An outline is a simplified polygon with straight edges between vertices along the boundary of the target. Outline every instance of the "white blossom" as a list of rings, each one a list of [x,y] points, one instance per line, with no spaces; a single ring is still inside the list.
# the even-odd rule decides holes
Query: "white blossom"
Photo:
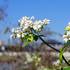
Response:
[[[46,19],[42,20],[33,20],[36,18],[34,16],[30,17],[32,18],[26,16],[22,17],[19,21],[18,19],[19,25],[17,28],[13,28],[11,32],[12,32],[12,33],[11,37],[16,38],[26,37],[24,36],[26,35],[30,32],[31,33],[32,32],[31,29],[33,29],[37,31],[41,31],[43,26],[48,24],[49,22],[50,21]]]
[[[67,36],[70,36],[70,31],[67,31]]]
[[[70,21],[67,26],[65,28],[65,34],[63,36],[64,42],[68,42],[66,41],[70,40]]]
[[[21,34],[18,33],[16,36],[17,38],[21,38]]]
[[[51,21],[45,18],[44,21],[43,19],[44,24],[47,24]]]
[[[67,35],[63,35],[63,38],[67,38]]]
[[[67,42],[69,40],[66,38],[64,38],[64,42]]]

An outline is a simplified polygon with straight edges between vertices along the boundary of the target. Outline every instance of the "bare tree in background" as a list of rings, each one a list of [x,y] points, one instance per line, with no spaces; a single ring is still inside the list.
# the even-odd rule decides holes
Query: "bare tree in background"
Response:
[[[0,20],[4,20],[4,19],[7,15],[4,9],[1,7],[0,10]]]
[[[8,7],[8,2],[7,4],[8,0],[2,0],[4,1],[4,5],[0,5],[0,21],[6,19],[4,18],[8,16],[7,15],[6,11]]]
[[[8,15],[7,11],[8,5],[8,0],[2,0],[3,4],[1,5],[0,6],[0,21],[4,21],[7,17]],[[8,31],[9,29],[9,27],[5,27],[7,28],[4,28],[2,32],[0,32],[0,33],[4,33],[5,35],[5,33],[10,31]]]

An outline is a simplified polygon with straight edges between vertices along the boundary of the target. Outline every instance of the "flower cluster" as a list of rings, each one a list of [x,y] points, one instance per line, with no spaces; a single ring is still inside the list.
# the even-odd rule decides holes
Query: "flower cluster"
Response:
[[[66,42],[70,40],[70,21],[67,26],[65,28],[65,32],[63,36],[64,40],[64,42]]]
[[[13,28],[12,30],[12,34],[11,37],[16,38],[23,38],[27,36],[31,37],[32,35],[32,29],[38,32],[42,30],[44,26],[48,24],[49,22],[49,20],[48,19],[40,20],[35,20],[34,16],[30,17],[25,16],[23,17],[17,22],[19,22],[18,26],[19,25],[17,28]]]

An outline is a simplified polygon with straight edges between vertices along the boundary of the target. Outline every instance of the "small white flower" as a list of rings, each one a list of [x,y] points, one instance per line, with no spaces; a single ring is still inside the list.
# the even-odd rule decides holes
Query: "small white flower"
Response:
[[[47,24],[51,21],[45,18],[44,21],[43,19],[44,24]]]
[[[67,35],[63,35],[63,38],[67,38]]]
[[[69,40],[66,38],[64,38],[64,42],[67,42]]]
[[[34,30],[38,31],[41,27],[41,25],[34,25],[33,28]]]
[[[67,35],[70,36],[70,31],[67,31]]]
[[[17,38],[20,38],[22,36],[19,34],[17,34]]]
[[[33,29],[37,31],[40,30],[41,30],[41,28],[43,25],[41,20],[37,21],[35,21],[33,25]]]
[[[22,39],[25,35],[24,32],[23,34],[22,32]]]

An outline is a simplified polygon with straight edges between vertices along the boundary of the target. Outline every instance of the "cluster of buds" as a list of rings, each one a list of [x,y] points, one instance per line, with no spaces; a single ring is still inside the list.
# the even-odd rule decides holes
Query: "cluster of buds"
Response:
[[[63,36],[64,42],[66,42],[70,40],[70,21],[67,26],[65,28],[65,32]]]
[[[32,29],[38,32],[42,30],[44,26],[48,24],[49,22],[49,20],[48,19],[40,20],[35,20],[34,16],[30,17],[25,16],[23,17],[18,21],[19,25],[17,28],[13,28],[12,30],[12,34],[11,37],[16,38],[23,38],[27,35],[32,34],[32,30],[30,29]]]

